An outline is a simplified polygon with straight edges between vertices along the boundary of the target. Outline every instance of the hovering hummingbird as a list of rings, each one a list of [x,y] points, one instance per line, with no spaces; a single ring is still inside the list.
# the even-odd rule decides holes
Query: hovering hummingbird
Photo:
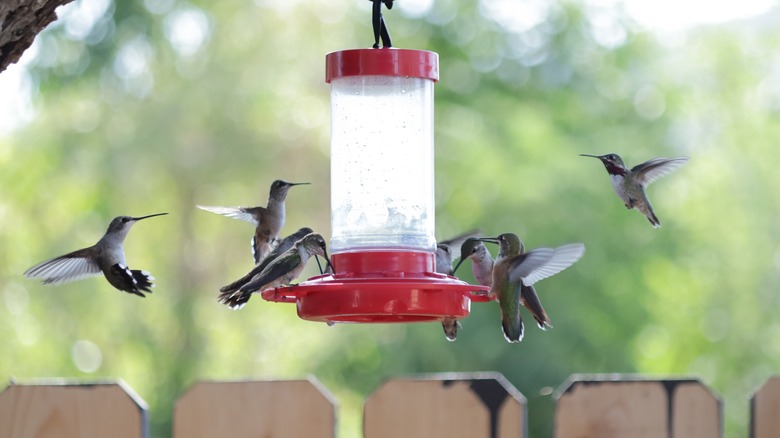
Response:
[[[505,338],[510,342],[519,342],[523,336],[523,325],[520,313],[520,304],[524,305],[532,314],[540,328],[552,327],[550,319],[544,310],[533,286],[536,282],[560,272],[578,261],[584,253],[585,247],[580,243],[564,245],[557,248],[538,248],[525,253],[523,244],[517,235],[510,233],[505,233],[493,238],[480,238],[483,242],[499,243],[499,252],[492,271],[492,284],[488,295],[493,299],[498,299],[502,315],[502,327]]]
[[[437,243],[437,247],[435,255],[435,259],[436,265],[435,269],[437,273],[448,275],[452,275],[454,272],[452,265],[454,257],[453,252],[454,248],[461,246],[464,240],[481,234],[481,230],[472,230],[447,240]],[[452,341],[456,339],[458,329],[462,327],[459,322],[453,318],[445,317],[442,322],[442,326],[447,340]]]
[[[28,278],[39,278],[43,280],[43,284],[55,284],[64,283],[98,275],[102,273],[111,285],[122,291],[145,297],[142,291],[151,293],[154,279],[148,272],[128,269],[123,247],[123,242],[133,224],[143,219],[168,214],[160,213],[140,217],[118,216],[112,220],[105,234],[95,245],[72,252],[40,263],[28,269],[24,274]]]
[[[461,247],[460,260],[453,270],[453,276],[461,264],[467,259],[471,259],[472,263],[472,272],[478,284],[485,286],[492,286],[492,273],[494,262],[492,256],[482,241],[476,238],[468,238],[463,243]]]
[[[332,267],[327,254],[325,241],[321,235],[316,233],[310,233],[294,243],[292,247],[274,259],[259,273],[255,275],[247,282],[237,290],[229,290],[221,292],[218,298],[219,302],[225,304],[234,309],[239,309],[245,305],[254,291],[269,289],[288,284],[300,275],[310,257],[318,255],[324,257],[328,265]]]
[[[203,210],[252,223],[257,227],[251,243],[253,256],[256,265],[260,263],[272,250],[278,242],[278,236],[284,225],[286,216],[285,201],[289,188],[298,185],[305,185],[310,183],[292,183],[281,180],[277,180],[272,183],[266,207],[232,207],[204,206],[198,205],[197,207]]]
[[[465,259],[472,259],[472,273],[479,284],[485,286],[492,286],[494,260],[484,244],[479,239],[469,239],[461,246],[461,259],[455,269],[456,270]],[[551,323],[542,306],[533,286],[528,286],[521,284],[521,288],[520,293],[521,301],[528,310],[531,311],[541,328],[551,327]]]
[[[614,153],[599,156],[586,154],[579,154],[583,156],[597,158],[601,160],[610,176],[614,190],[628,209],[635,208],[645,215],[655,229],[661,226],[646,195],[645,190],[651,183],[677,169],[688,161],[688,157],[668,158],[658,158],[650,160],[635,166],[629,170],[625,165],[621,157]]]
[[[289,250],[299,240],[314,231],[310,228],[304,227],[294,233],[287,236],[279,242],[279,245],[274,248],[274,250],[269,253],[267,257],[254,267],[251,271],[241,278],[232,283],[221,288],[219,292],[228,293],[232,293],[237,291],[244,285],[251,281],[255,276],[263,271],[269,264],[283,253]],[[249,296],[246,297],[248,302]]]

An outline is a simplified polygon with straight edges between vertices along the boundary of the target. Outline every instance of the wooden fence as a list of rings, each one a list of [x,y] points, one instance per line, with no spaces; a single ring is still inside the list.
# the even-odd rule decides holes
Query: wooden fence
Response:
[[[717,395],[696,379],[650,379],[639,376],[613,375],[574,375],[556,391],[554,438],[620,437],[689,438],[723,436],[722,404]],[[388,380],[367,399],[364,406],[363,433],[365,438],[402,437],[468,437],[481,438],[527,437],[526,399],[499,373],[479,374],[438,374]],[[176,403],[173,421],[173,437],[336,437],[337,405],[333,396],[315,378],[304,380],[274,381],[199,382],[186,391]],[[0,395],[0,438],[148,437],[148,410],[144,401],[122,382],[72,383],[63,380],[9,385]],[[779,376],[770,379],[751,397],[749,438],[780,438],[780,380]]]

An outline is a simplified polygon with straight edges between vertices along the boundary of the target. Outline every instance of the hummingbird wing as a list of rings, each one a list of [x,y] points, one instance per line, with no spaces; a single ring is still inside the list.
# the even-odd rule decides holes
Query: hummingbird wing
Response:
[[[278,280],[286,274],[293,270],[296,266],[300,264],[300,256],[296,249],[291,249],[272,261],[261,271],[257,273],[257,266],[248,274],[235,282],[220,289],[220,293],[218,296],[218,302],[227,305],[232,309],[237,310],[245,306],[254,292],[266,288],[270,284]],[[298,264],[294,263],[297,258]]]
[[[517,282],[530,275],[533,271],[542,267],[551,260],[554,253],[554,248],[538,248],[531,251],[514,256],[508,260],[507,270],[510,282]]]
[[[275,259],[259,274],[249,282],[240,288],[240,292],[252,292],[266,288],[269,284],[278,280],[301,265],[301,258],[296,248],[292,248]]]
[[[453,259],[451,252],[451,248],[447,245],[443,244],[437,244],[435,255],[435,272],[442,274],[448,275],[452,275],[453,273],[452,263]]]
[[[547,278],[560,272],[572,265],[581,258],[585,250],[585,246],[579,243],[560,246],[554,249],[548,248],[539,248],[517,256],[510,261],[509,270],[509,277],[510,281],[517,281],[522,280],[523,285],[530,286],[543,279]]]
[[[92,256],[91,247],[72,252],[40,263],[30,268],[24,272],[24,276],[28,278],[38,278],[43,280],[43,284],[60,284],[103,274],[100,268]]]
[[[447,245],[453,248],[460,248],[465,241],[470,238],[475,238],[484,233],[481,229],[473,229],[447,240],[442,241],[437,243],[440,245]]]
[[[265,268],[283,253],[290,249],[298,239],[295,239],[296,235],[291,235],[283,239],[280,244],[251,270],[251,271],[241,278],[230,284],[220,288],[220,292],[227,293],[231,293],[237,291],[243,286],[251,281],[254,277],[263,272]]]
[[[653,159],[635,166],[630,171],[635,174],[639,183],[644,187],[646,187],[658,179],[674,171],[686,163],[689,159],[688,157],[668,158],[659,158]]]
[[[239,289],[250,281],[263,270],[266,265],[265,262],[269,260],[266,258],[262,263],[255,266],[251,271],[239,279],[227,285],[220,288],[220,292],[232,294],[234,292],[239,290]]]
[[[287,236],[280,241],[276,241],[276,244],[270,252],[261,259],[259,261],[259,245],[257,245],[257,230],[254,236],[251,243],[252,252],[259,269],[257,273],[261,272],[265,267],[282,254],[292,248],[295,243],[306,235],[314,232],[309,228],[303,228]]]
[[[265,212],[265,208],[261,207],[233,207],[207,206],[197,205],[197,207],[203,210],[251,223],[257,226],[259,223],[257,217],[259,217],[261,212]]]
[[[549,327],[552,327],[551,321],[549,317],[546,313],[536,292],[533,286],[527,286],[523,285],[521,288],[521,302],[532,314],[537,323],[538,327],[543,330]]]

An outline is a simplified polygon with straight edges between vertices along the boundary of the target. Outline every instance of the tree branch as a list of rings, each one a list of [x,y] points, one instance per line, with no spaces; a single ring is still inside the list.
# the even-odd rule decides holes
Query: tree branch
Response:
[[[58,6],[72,2],[74,0],[1,0],[0,5],[0,73],[6,69],[10,64],[17,62],[26,49],[32,44],[37,34],[57,18],[55,10]]]

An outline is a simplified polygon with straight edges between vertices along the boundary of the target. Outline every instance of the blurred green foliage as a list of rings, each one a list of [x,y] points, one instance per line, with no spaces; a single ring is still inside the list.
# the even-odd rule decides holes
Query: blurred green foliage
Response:
[[[385,14],[395,46],[433,50],[440,54],[441,78],[435,90],[437,237],[443,239],[478,225],[489,233],[516,232],[530,248],[582,241],[588,246],[586,257],[569,270],[539,284],[537,290],[556,328],[543,333],[530,323],[523,343],[510,346],[501,335],[496,304],[474,304],[456,343],[446,343],[439,324],[327,326],[298,320],[293,306],[268,303],[257,298],[237,313],[216,303],[216,290],[250,269],[249,225],[197,210],[194,204],[257,205],[265,202],[270,183],[277,178],[313,183],[289,192],[287,232],[307,225],[329,236],[329,90],[324,81],[324,54],[341,49],[371,46],[370,2],[289,1],[219,2],[78,0],[36,41],[29,66],[36,116],[28,125],[0,138],[0,374],[17,377],[124,378],[150,405],[153,437],[170,436],[173,402],[197,379],[291,378],[315,374],[340,399],[340,436],[360,436],[361,401],[386,378],[417,373],[496,370],[504,374],[529,400],[530,437],[552,436],[552,391],[572,373],[695,374],[724,397],[727,437],[747,434],[747,398],[769,375],[780,370],[779,294],[780,174],[776,169],[780,131],[780,33],[775,26],[739,24],[698,28],[663,38],[638,30],[621,10],[568,1],[541,3],[526,17],[507,17],[491,9],[491,2],[438,0],[423,14],[401,6]],[[150,270],[157,278],[156,292],[144,300],[116,291],[100,278],[47,288],[20,275],[35,262],[95,243],[114,215],[172,214],[135,225],[125,245],[130,267]],[[655,230],[637,211],[626,211],[614,194],[602,165],[577,153],[620,153],[630,166],[656,156],[691,155],[690,164],[648,190],[664,228]],[[473,281],[467,263],[463,278]]]

